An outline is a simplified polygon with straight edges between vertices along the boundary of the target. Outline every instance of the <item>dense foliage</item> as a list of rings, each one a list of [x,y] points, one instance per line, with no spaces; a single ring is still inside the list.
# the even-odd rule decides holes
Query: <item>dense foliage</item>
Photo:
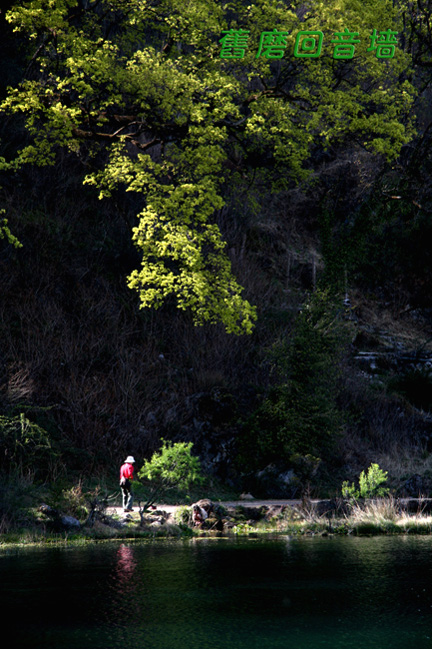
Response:
[[[305,478],[315,470],[323,457],[327,457],[337,441],[343,426],[343,416],[338,406],[337,398],[341,388],[339,364],[349,340],[349,323],[344,320],[344,312],[329,294],[317,290],[305,304],[297,319],[289,345],[283,341],[275,344],[269,355],[276,377],[275,385],[258,409],[246,423],[239,441],[240,461],[244,468],[258,468],[273,462],[296,466],[297,471]]]
[[[205,467],[241,490],[245,474],[257,473],[271,464],[286,474],[292,471],[306,484],[326,472],[335,490],[375,459],[403,483],[415,470],[430,484],[432,441],[430,371],[432,264],[429,242],[432,207],[431,160],[432,2],[428,0],[330,0],[326,2],[175,0],[34,0],[17,3],[0,16],[0,50],[4,64],[0,73],[0,454],[2,472],[45,479],[66,469],[74,476],[112,469],[126,450],[143,459],[152,455],[162,438],[192,442]],[[295,56],[298,33],[313,32],[302,54],[323,34],[320,56]],[[398,34],[383,57],[374,45],[374,34]],[[337,51],[335,36],[355,39]]]
[[[382,486],[387,480],[388,472],[381,469],[378,464],[372,463],[367,471],[361,471],[358,481],[360,486],[357,490],[353,482],[351,485],[348,481],[344,481],[342,488],[342,494],[344,498],[351,499],[366,498],[383,497],[389,494],[389,488]]]
[[[162,446],[159,451],[155,452],[150,460],[146,461],[138,473],[138,477],[149,485],[149,494],[143,507],[144,510],[151,506],[155,501],[165,498],[167,490],[174,489],[187,490],[193,483],[199,483],[202,479],[199,459],[191,454],[192,444],[183,442],[172,443],[162,439]]]
[[[26,79],[16,88],[10,90],[1,107],[8,114],[23,114],[30,141],[2,164],[4,169],[18,169],[22,164],[54,165],[59,146],[77,155],[86,166],[85,182],[98,187],[102,199],[123,191],[135,194],[138,211],[133,238],[142,255],[142,266],[129,275],[129,286],[138,290],[142,307],[158,307],[171,297],[181,309],[191,310],[197,323],[222,321],[229,333],[251,332],[257,311],[241,296],[242,290],[233,275],[216,216],[224,205],[228,186],[250,182],[258,171],[276,191],[290,181],[307,177],[308,162],[330,146],[356,144],[393,159],[412,135],[409,113],[414,91],[409,79],[409,57],[398,47],[391,58],[380,59],[371,48],[370,27],[380,31],[401,29],[400,17],[390,2],[335,0],[307,8],[300,2],[286,3],[262,0],[250,5],[199,0],[186,3],[175,0],[107,0],[91,2],[34,0],[12,9],[7,16],[16,30],[25,34],[32,48]],[[221,57],[221,35],[229,29],[246,30],[252,43],[267,29],[280,32],[287,55],[281,59],[281,48],[270,48],[266,55],[256,56],[253,46],[239,59],[238,48],[228,48],[228,58]],[[290,57],[296,33],[305,28],[325,35],[322,57],[309,59]],[[347,20],[360,36],[353,59],[334,60],[331,36],[348,28]]]

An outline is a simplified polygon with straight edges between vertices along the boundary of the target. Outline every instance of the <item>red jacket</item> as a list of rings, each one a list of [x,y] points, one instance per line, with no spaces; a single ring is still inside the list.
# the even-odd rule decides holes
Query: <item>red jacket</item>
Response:
[[[125,463],[121,466],[120,471],[120,480],[123,478],[131,480],[133,480],[133,476],[134,468],[133,464],[127,463]]]

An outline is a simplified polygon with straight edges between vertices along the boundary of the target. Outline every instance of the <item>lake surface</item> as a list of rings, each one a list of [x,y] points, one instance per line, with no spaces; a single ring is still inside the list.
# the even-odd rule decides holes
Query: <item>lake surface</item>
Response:
[[[264,540],[243,540],[205,539],[124,544],[96,544],[82,548],[11,550],[0,552],[0,601],[4,631],[12,631],[12,641],[7,643],[12,649],[310,649],[432,649],[432,537],[314,538]]]

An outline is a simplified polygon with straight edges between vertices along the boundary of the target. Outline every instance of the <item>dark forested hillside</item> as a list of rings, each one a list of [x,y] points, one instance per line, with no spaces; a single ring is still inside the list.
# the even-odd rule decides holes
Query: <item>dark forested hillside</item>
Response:
[[[4,475],[17,470],[48,482],[63,472],[71,475],[110,472],[127,453],[145,459],[166,439],[192,441],[206,471],[238,490],[251,490],[255,495],[296,496],[308,489],[317,494],[337,493],[343,480],[352,478],[374,461],[387,470],[397,493],[409,493],[415,476],[416,489],[426,493],[432,488],[432,260],[429,241],[432,222],[431,40],[427,26],[432,18],[431,2],[328,2],[325,9],[317,3],[237,2],[227,5],[199,0],[187,4],[175,0],[78,2],[33,0],[1,15],[0,233],[0,468]],[[264,30],[288,32],[267,58],[246,49],[243,56],[220,57],[222,33],[246,28],[257,45]],[[292,56],[297,30],[323,31],[326,38],[322,56],[312,61]],[[361,33],[354,57],[334,58],[329,35],[347,28]],[[374,30],[398,33],[394,55],[378,59],[365,36]]]

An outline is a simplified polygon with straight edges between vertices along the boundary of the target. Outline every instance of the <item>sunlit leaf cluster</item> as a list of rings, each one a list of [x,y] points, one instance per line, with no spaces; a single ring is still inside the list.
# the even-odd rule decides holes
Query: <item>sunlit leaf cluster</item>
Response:
[[[217,215],[226,202],[227,188],[234,182],[247,182],[262,171],[274,179],[274,189],[308,177],[315,152],[335,145],[367,148],[392,160],[414,133],[409,116],[414,94],[409,78],[410,57],[399,46],[393,59],[382,61],[368,50],[371,30],[402,29],[401,15],[389,0],[333,0],[309,3],[262,0],[249,5],[242,1],[225,3],[207,0],[32,0],[12,8],[6,18],[30,45],[26,77],[18,87],[10,89],[0,108],[3,112],[24,117],[29,141],[0,165],[5,170],[14,170],[25,164],[53,165],[60,147],[81,158],[86,168],[85,182],[96,187],[101,198],[107,199],[115,192],[133,192],[138,206],[132,237],[142,256],[141,267],[132,272],[127,283],[139,293],[141,306],[157,308],[168,302],[192,313],[195,324],[222,322],[229,333],[251,333],[257,312],[244,296],[242,287],[233,274]],[[291,56],[297,31],[306,29],[323,31],[326,41],[322,56],[312,61]],[[233,28],[249,30],[251,46],[242,58],[223,59],[219,56],[222,31]],[[286,55],[278,61],[255,55],[261,32],[275,29],[288,31]],[[347,27],[362,34],[353,60],[334,61],[331,51],[331,35]]]

